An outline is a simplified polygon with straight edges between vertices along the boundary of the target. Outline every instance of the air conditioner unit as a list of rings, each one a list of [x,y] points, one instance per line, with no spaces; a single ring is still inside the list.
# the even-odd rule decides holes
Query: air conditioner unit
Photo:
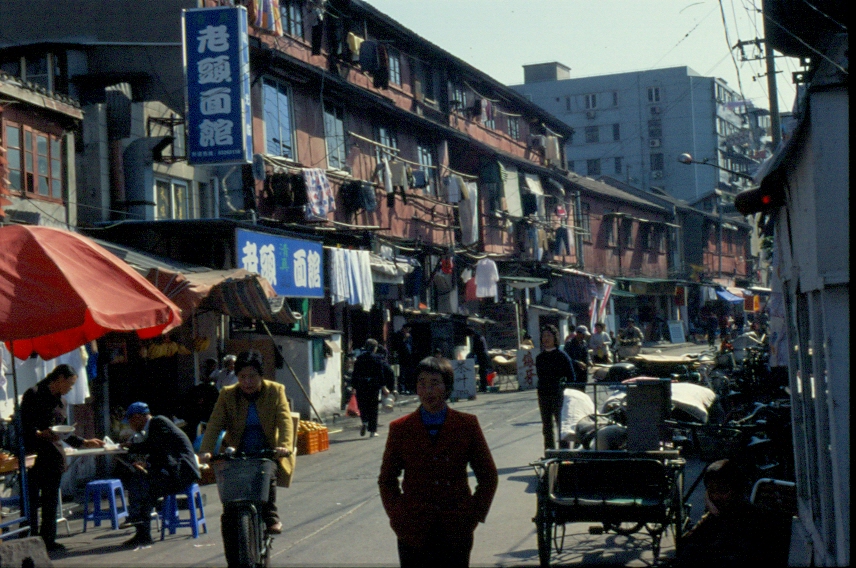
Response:
[[[653,138],[649,140],[649,146],[652,148],[659,148],[661,145],[661,140],[659,139]]]
[[[656,171],[652,171],[651,175],[652,179],[662,179],[663,175],[663,173],[660,169]]]
[[[653,106],[649,108],[652,115],[657,115],[661,114],[661,107],[659,106]]]
[[[530,143],[530,147],[535,148],[545,148],[545,136],[541,135],[535,135],[531,137]]]
[[[589,119],[595,119],[596,117],[596,112],[593,110],[590,110],[586,111],[586,117]]]

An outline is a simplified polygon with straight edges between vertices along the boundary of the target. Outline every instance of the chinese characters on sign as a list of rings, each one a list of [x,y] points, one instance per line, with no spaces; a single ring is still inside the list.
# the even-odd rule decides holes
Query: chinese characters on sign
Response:
[[[475,359],[465,359],[463,360],[454,360],[450,361],[452,365],[454,373],[454,387],[450,398],[458,400],[471,399],[476,396],[475,369]]]
[[[270,282],[278,296],[324,298],[322,246],[318,243],[237,229],[236,234],[237,265],[251,272],[258,273]]]
[[[189,164],[214,164],[247,163],[252,159],[249,66],[249,52],[246,8],[219,7],[183,10],[184,61],[187,90],[187,110],[188,160]]]
[[[525,350],[523,349],[518,349],[517,354],[517,364],[518,382],[520,390],[525,390],[537,388],[538,382],[535,360],[540,350],[536,349]]]

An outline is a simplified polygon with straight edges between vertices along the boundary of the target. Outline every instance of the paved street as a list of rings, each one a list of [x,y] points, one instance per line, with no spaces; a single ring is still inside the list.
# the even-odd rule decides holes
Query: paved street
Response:
[[[415,409],[415,399],[411,398],[389,414],[382,414],[378,438],[360,438],[358,421],[349,418],[330,425],[330,450],[299,458],[292,488],[278,490],[278,504],[285,530],[275,541],[271,566],[397,566],[395,539],[381,505],[376,482],[389,420]],[[534,566],[538,564],[537,546],[532,517],[535,511],[535,475],[528,463],[541,457],[542,440],[535,391],[480,394],[476,400],[453,403],[454,408],[478,415],[500,472],[499,489],[486,524],[478,526],[472,558],[473,566]],[[125,550],[119,545],[132,535],[132,530],[111,531],[108,524],[82,532],[82,520],[71,518],[69,536],[65,536],[65,525],[59,526],[60,541],[68,547],[68,553],[53,556],[57,568],[84,566],[225,566],[219,523],[221,509],[215,485],[205,486],[208,533],[192,540],[187,528],[143,550]],[[564,553],[559,559],[562,564],[647,566],[653,563],[648,536],[588,535],[589,523],[568,525]],[[670,535],[664,537],[664,556],[672,554]],[[698,467],[691,464],[686,483],[693,479]],[[700,513],[701,504],[696,495],[694,517]]]

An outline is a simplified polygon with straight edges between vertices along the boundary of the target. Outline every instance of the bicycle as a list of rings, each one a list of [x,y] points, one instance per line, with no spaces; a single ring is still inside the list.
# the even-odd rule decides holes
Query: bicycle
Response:
[[[262,508],[268,500],[271,480],[276,471],[276,450],[264,450],[253,454],[227,453],[217,454],[211,457],[211,463],[214,470],[219,494],[223,507],[221,519],[221,530],[227,564],[229,568],[263,568],[268,566],[273,539],[262,517]]]

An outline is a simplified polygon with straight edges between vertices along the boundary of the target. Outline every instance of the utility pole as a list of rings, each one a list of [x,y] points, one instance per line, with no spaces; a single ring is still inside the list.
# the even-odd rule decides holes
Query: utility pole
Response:
[[[773,152],[777,149],[781,140],[781,134],[780,117],[779,113],[774,54],[773,50],[768,39],[768,29],[766,13],[763,18],[765,34],[765,56],[767,72],[767,79],[769,95],[770,118]]]
[[[742,61],[753,61],[760,60],[760,57],[746,57],[744,47],[754,45],[756,49],[760,51],[762,42],[764,45],[764,58],[766,66],[766,73],[769,101],[770,123],[773,151],[775,151],[781,140],[781,130],[776,79],[776,72],[774,58],[774,52],[766,38],[758,38],[748,41],[738,41],[734,49],[740,49]],[[767,35],[768,26],[766,16],[763,20],[765,36]]]

